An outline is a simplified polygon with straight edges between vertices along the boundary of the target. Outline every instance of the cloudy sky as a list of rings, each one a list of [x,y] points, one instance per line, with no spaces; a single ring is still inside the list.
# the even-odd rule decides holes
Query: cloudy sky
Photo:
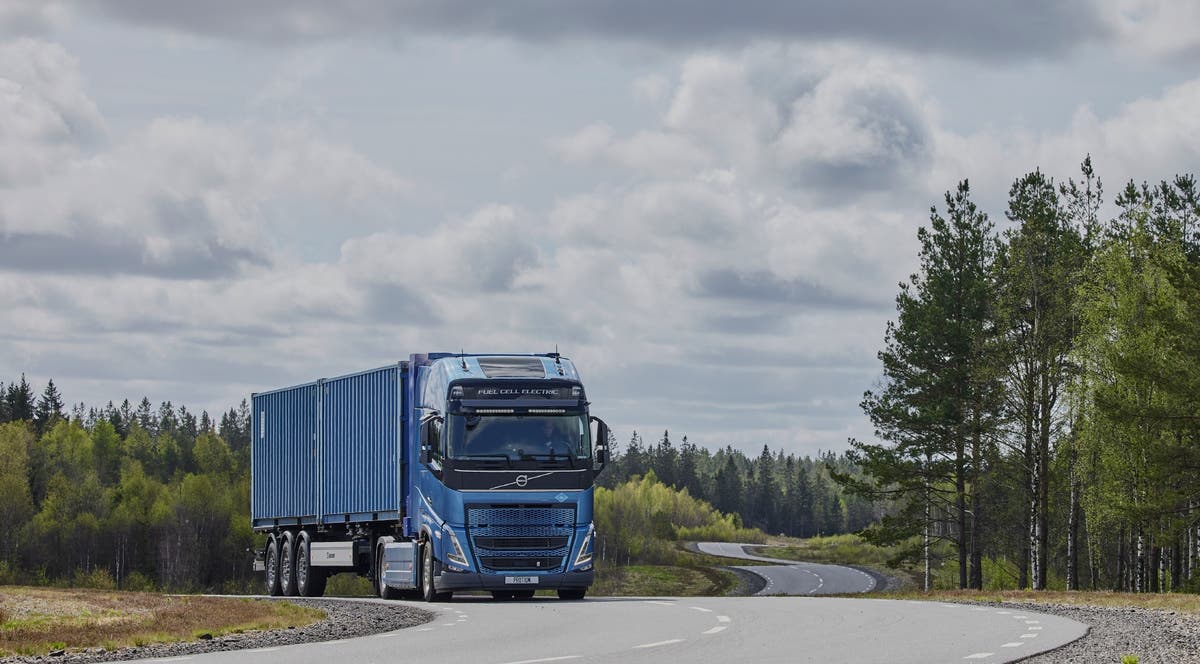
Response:
[[[242,2],[0,0],[0,381],[26,372],[39,387],[52,376],[70,402],[148,397],[220,411],[254,391],[389,363],[420,351],[544,352],[559,348],[579,364],[595,408],[625,441],[633,428],[655,437],[665,428],[703,444],[756,450],[764,443],[802,453],[845,448],[847,436],[871,436],[856,403],[879,376],[876,356],[898,283],[915,267],[915,233],[943,192],[968,177],[981,202],[1001,226],[1008,185],[1036,166],[1065,179],[1089,151],[1110,193],[1128,178],[1157,180],[1200,165],[1200,4],[1190,0],[917,0],[913,2],[517,0],[487,6],[462,0]]]

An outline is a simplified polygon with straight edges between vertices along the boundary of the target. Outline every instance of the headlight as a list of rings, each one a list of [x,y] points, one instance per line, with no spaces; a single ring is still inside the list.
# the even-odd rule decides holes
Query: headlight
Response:
[[[447,528],[446,532],[449,536],[449,541],[453,550],[446,555],[447,561],[461,566],[467,569],[468,563],[465,554],[460,544],[454,531]]]
[[[580,550],[575,560],[574,565],[576,567],[586,566],[590,567],[593,556],[594,523],[591,523],[581,545]]]

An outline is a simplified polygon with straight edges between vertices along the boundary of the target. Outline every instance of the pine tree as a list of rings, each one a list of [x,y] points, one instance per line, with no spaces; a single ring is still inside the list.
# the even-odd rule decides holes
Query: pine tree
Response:
[[[35,427],[39,435],[48,431],[56,421],[64,417],[64,403],[52,379],[51,378],[36,405],[34,415]]]
[[[22,374],[19,383],[13,383],[9,385],[6,398],[9,421],[16,421],[20,420],[32,422],[34,418],[34,393],[26,378],[25,374]]]

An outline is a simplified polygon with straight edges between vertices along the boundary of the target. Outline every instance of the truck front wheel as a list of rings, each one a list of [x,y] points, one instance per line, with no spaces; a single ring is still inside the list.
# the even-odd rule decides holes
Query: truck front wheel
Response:
[[[273,533],[268,538],[265,565],[265,591],[268,596],[276,596],[280,595],[281,591],[279,575],[279,551],[277,539]]]
[[[422,554],[421,585],[422,598],[427,602],[446,601],[451,598],[451,593],[446,592],[440,593],[436,592],[434,573],[435,566],[432,542],[426,541],[421,545]]]

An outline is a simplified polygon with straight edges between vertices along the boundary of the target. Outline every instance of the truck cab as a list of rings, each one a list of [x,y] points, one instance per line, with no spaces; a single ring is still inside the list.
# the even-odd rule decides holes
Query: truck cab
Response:
[[[572,361],[557,355],[446,355],[412,356],[409,400],[417,426],[408,427],[408,449],[416,451],[406,469],[408,484],[405,535],[419,543],[421,593],[427,600],[442,597],[456,590],[488,590],[499,598],[531,596],[538,589],[553,589],[563,598],[582,599],[594,578],[593,478],[604,468],[608,431],[603,422],[589,415],[586,394]]]

